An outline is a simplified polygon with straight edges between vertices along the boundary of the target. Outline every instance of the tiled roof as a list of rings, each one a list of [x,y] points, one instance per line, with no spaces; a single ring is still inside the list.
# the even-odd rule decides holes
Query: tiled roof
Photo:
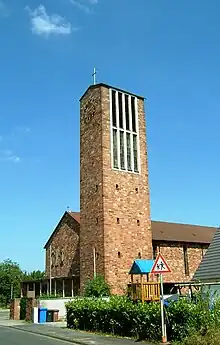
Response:
[[[176,223],[164,222],[156,221],[152,221],[152,232],[153,240],[158,241],[167,241],[195,243],[199,243],[210,244],[215,233],[217,228],[213,227],[193,225]]]
[[[170,222],[152,221],[151,223],[152,231],[152,235],[153,241],[178,242],[193,243],[204,244],[210,244],[217,229],[218,228],[212,227],[195,225],[175,223]],[[65,213],[70,215],[76,222],[80,223],[80,212],[75,212],[69,211]],[[56,229],[51,235],[45,246],[46,247],[50,241],[56,231]]]

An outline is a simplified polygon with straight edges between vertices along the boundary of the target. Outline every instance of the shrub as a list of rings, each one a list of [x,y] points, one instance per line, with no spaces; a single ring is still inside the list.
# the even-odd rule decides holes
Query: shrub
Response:
[[[20,301],[20,320],[25,320],[26,316],[26,309],[27,299],[26,297],[22,297]]]
[[[7,297],[4,295],[0,295],[0,307],[6,308],[7,306]]]
[[[67,312],[67,327],[89,331],[109,333],[115,335],[131,337],[132,336],[137,336],[141,339],[160,340],[160,308],[159,303],[145,304],[140,303],[134,304],[126,297],[112,296],[109,301],[96,298],[89,298],[77,299],[66,304]]]
[[[100,276],[98,276],[93,279],[88,281],[85,287],[84,296],[87,297],[105,297],[110,296],[110,287],[108,283],[104,280],[104,277]]]
[[[193,334],[187,337],[183,340],[180,342],[176,342],[172,344],[175,345],[219,345],[220,343],[220,331],[217,329],[209,329],[205,335],[204,335],[200,333]]]
[[[160,307],[160,303],[139,303],[135,304],[126,297],[112,296],[107,300],[96,298],[89,298],[77,299],[66,304],[67,312],[67,326],[70,328],[80,329],[90,331],[108,333],[121,336],[135,336],[142,340],[146,339],[153,341],[157,341],[161,339],[161,328]],[[220,327],[220,303],[217,299],[210,310],[209,300],[197,296],[196,303],[189,302],[187,299],[181,299],[177,302],[173,302],[166,308],[167,330],[169,340],[178,341],[182,344],[184,339],[188,338],[193,339],[193,334],[211,334],[210,329],[215,329]]]

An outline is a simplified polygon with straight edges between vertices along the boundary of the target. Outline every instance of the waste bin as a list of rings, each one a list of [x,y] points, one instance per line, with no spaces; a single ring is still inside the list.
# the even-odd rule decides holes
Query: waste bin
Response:
[[[59,310],[55,309],[48,309],[47,312],[47,322],[57,322],[58,320],[58,318]]]
[[[45,323],[47,320],[47,308],[39,308],[38,311],[38,319],[39,323]]]
[[[53,310],[47,310],[47,322],[53,322],[53,312],[54,314]]]
[[[58,321],[59,310],[54,310],[53,317],[53,321],[56,322]]]

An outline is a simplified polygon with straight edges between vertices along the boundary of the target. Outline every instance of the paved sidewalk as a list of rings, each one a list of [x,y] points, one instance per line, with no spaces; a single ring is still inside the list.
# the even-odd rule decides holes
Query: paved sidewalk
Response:
[[[25,321],[15,320],[10,320],[9,317],[9,310],[7,309],[0,309],[0,326],[4,326],[6,327],[20,325],[25,324]]]
[[[41,324],[32,324],[12,327],[19,330],[28,332],[47,336],[51,337],[55,339],[65,340],[66,341],[74,343],[72,344],[89,345],[137,345],[137,341],[125,338],[117,338],[109,336],[105,336],[84,332],[72,330],[66,329],[68,328],[63,328],[63,324],[56,323],[52,325],[45,324],[39,325]],[[144,342],[145,345],[151,345]]]

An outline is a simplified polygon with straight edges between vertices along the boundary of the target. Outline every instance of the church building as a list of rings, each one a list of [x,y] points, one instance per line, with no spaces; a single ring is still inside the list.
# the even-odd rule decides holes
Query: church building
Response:
[[[144,105],[144,97],[104,84],[97,84],[89,87],[80,99],[80,213],[66,211],[45,246],[46,254],[46,275],[52,279],[52,291],[64,291],[65,295],[71,296],[83,290],[87,280],[93,278],[95,274],[103,275],[112,288],[112,293],[123,293],[129,281],[128,272],[135,258],[154,259],[159,251],[164,255],[172,271],[164,277],[165,287],[172,288],[175,283],[190,281],[199,265],[204,254],[213,238],[216,228],[200,226],[152,221],[150,213],[150,195],[148,177],[148,167],[146,125],[146,117]]]

